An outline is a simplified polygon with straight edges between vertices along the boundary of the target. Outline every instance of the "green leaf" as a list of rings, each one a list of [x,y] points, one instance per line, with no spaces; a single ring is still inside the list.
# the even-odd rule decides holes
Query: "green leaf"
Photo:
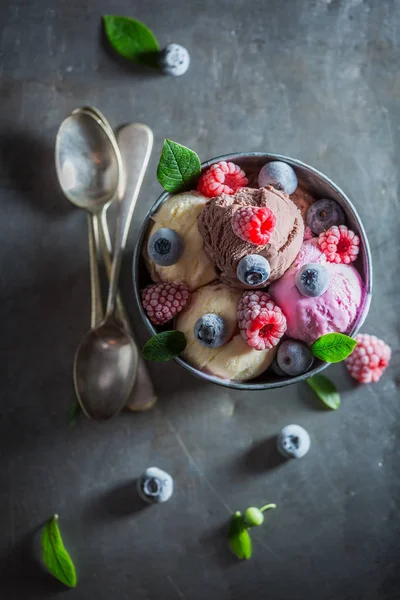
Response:
[[[306,383],[310,386],[326,406],[334,410],[338,409],[341,402],[340,395],[336,387],[331,380],[326,377],[322,375],[316,375],[307,379],[306,378]]]
[[[159,182],[167,192],[176,192],[184,186],[189,186],[193,183],[195,178],[199,176],[201,172],[201,166],[199,158],[197,154],[188,148],[165,138],[162,152],[158,166],[157,173],[157,177]]]
[[[238,510],[232,517],[228,534],[228,538],[231,551],[240,559],[249,559],[252,554],[252,548],[251,539],[244,522],[244,518]]]
[[[46,525],[43,531],[42,538],[42,558],[45,564],[54,577],[58,579],[68,587],[76,587],[77,582],[75,568],[73,563],[69,555],[64,546],[58,524],[58,515],[55,515]]]
[[[111,45],[118,54],[127,59],[136,62],[154,65],[154,60],[150,58],[159,51],[159,45],[157,40],[152,31],[146,25],[139,21],[131,18],[118,16],[106,15],[103,18],[106,35]]]
[[[165,331],[155,335],[147,341],[142,350],[142,353],[145,360],[164,362],[168,361],[182,353],[186,347],[186,338],[184,332],[173,330],[171,331]]]
[[[311,348],[312,353],[318,358],[324,361],[332,363],[340,362],[349,356],[352,352],[357,344],[357,342],[352,338],[346,335],[339,333],[329,333],[318,338],[312,345]]]
[[[68,409],[67,414],[67,423],[72,426],[76,425],[77,420],[80,415],[82,411],[80,405],[78,401],[76,401],[72,403]]]

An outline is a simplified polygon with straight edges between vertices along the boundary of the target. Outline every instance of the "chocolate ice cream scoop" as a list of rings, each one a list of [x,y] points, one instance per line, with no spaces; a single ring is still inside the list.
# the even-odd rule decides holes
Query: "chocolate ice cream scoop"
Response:
[[[262,254],[269,262],[271,271],[267,282],[257,287],[264,287],[269,283],[281,277],[291,264],[299,251],[303,240],[304,230],[304,224],[300,213],[296,206],[288,196],[270,186],[259,189],[242,188],[233,195],[223,194],[210,200],[204,207],[198,217],[198,229],[203,239],[205,252],[218,269],[220,280],[234,287],[248,289],[253,289],[258,286],[249,286],[238,280],[236,272],[238,263],[244,256],[251,254]],[[231,225],[232,216],[239,207],[248,205],[266,207],[272,211],[276,219],[276,223],[270,237],[269,243],[265,245],[255,245],[245,241],[236,236]]]

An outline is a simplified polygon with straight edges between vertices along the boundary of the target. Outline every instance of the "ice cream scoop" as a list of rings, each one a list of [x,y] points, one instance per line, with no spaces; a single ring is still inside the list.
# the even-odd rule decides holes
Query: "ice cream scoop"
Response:
[[[292,267],[284,274],[282,278],[272,284],[269,290],[271,296],[285,314],[287,322],[287,335],[293,338],[301,340],[309,344],[313,343],[317,338],[327,333],[333,332],[348,333],[357,316],[361,304],[363,292],[362,282],[359,274],[353,266],[344,264],[336,264],[327,262],[324,254],[319,250],[316,239],[304,242],[301,250]],[[301,267],[309,263],[322,263],[329,273],[329,284],[327,290],[322,294],[316,297],[310,297],[302,294],[296,286],[296,275]]]
[[[147,245],[143,248],[143,253],[151,278],[155,282],[166,282],[171,283],[181,281],[185,282],[191,291],[207,284],[214,280],[217,276],[214,266],[204,251],[202,238],[199,233],[197,222],[197,218],[208,200],[205,196],[197,192],[184,192],[170,197],[162,205],[158,211],[152,217],[154,222],[148,236],[148,242],[155,239],[155,234],[161,229],[167,229],[178,235],[183,247],[178,254],[175,263],[166,265],[158,264],[150,258]]]
[[[205,252],[217,268],[218,275],[222,281],[234,287],[248,289],[255,287],[238,280],[237,269],[240,260],[246,256],[260,254],[269,262],[270,272],[267,282],[263,281],[258,287],[263,286],[267,283],[274,281],[283,275],[295,258],[300,249],[304,233],[304,224],[300,212],[287,195],[269,186],[260,189],[242,188],[233,195],[223,194],[210,200],[201,211],[198,218],[198,228],[203,239]],[[256,245],[245,241],[234,233],[231,222],[233,215],[238,208],[251,205],[270,208],[275,217],[275,224],[268,243],[264,245]]]
[[[176,322],[176,329],[185,333],[187,344],[186,348],[182,355],[183,359],[196,368],[221,378],[239,381],[245,381],[256,377],[268,368],[275,355],[276,349],[260,351],[254,349],[247,345],[240,335],[237,328],[237,307],[241,294],[240,290],[231,288],[221,283],[214,283],[199,289],[192,294],[191,302],[179,315]],[[196,324],[202,316],[210,313],[220,315],[224,322],[226,343],[217,347],[206,347],[196,336]]]

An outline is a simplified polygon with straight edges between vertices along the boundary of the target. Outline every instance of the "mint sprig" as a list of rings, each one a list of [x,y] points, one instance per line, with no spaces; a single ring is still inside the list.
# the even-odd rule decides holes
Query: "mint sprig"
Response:
[[[306,382],[327,407],[333,410],[337,410],[339,407],[341,402],[340,395],[336,387],[333,382],[323,375],[317,375],[306,379]]]
[[[201,165],[198,155],[193,151],[188,148],[168,139],[165,139],[160,159],[157,170],[157,179],[166,191],[173,193],[178,191],[185,187],[193,184],[196,177],[200,176],[201,170]]]
[[[235,512],[232,516],[229,527],[228,536],[229,545],[232,552],[240,559],[244,560],[250,558],[252,554],[252,544],[250,535],[248,529],[260,525],[264,522],[264,512],[271,509],[276,508],[276,504],[267,504],[260,508],[252,507],[247,508],[243,516],[240,511]]]
[[[75,568],[71,558],[64,546],[58,524],[58,515],[56,514],[46,525],[42,534],[42,557],[43,561],[52,575],[68,587],[72,588],[76,587],[77,581]]]
[[[137,20],[128,17],[109,15],[104,15],[103,20],[106,36],[111,45],[119,55],[131,61],[155,65],[154,56],[159,50],[159,44],[153,32],[143,23]]]
[[[342,361],[350,355],[354,349],[357,343],[354,339],[346,335],[339,333],[329,333],[318,338],[312,345],[311,348],[312,353],[318,358],[326,362],[334,363]]]
[[[174,330],[170,331],[165,331],[155,335],[147,341],[142,350],[142,353],[145,360],[160,362],[164,362],[168,361],[182,353],[186,347],[186,338],[183,332]]]

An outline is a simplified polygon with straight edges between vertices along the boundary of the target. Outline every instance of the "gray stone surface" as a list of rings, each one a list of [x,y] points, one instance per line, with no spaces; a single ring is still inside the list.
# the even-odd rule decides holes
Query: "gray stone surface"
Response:
[[[70,599],[233,600],[268,598],[275,600],[392,600],[400,598],[399,527],[400,482],[399,469],[399,226],[400,80],[399,76],[400,4],[397,0],[187,1],[69,0],[2,0],[0,4],[0,75],[1,290],[0,519],[0,598],[31,600],[62,597],[64,588],[38,567],[32,549],[42,523],[57,511],[66,543],[77,565],[79,585],[67,595]],[[71,374],[73,353],[89,322],[89,282],[85,215],[68,204],[57,189],[53,161],[54,138],[60,122],[74,108],[83,104],[96,104],[115,125],[134,120],[145,122],[155,131],[155,147],[130,236],[130,251],[142,217],[161,190],[154,175],[163,137],[170,137],[196,150],[202,159],[235,150],[273,151],[297,157],[327,173],[352,197],[365,223],[375,261],[375,294],[364,330],[382,336],[394,349],[392,365],[379,384],[356,388],[340,365],[329,370],[344,397],[339,412],[323,411],[305,384],[269,393],[241,393],[201,383],[174,364],[151,367],[160,398],[154,411],[139,415],[125,413],[111,423],[99,424],[82,419],[73,429],[66,424],[66,410],[74,397]],[[152,26],[162,45],[175,41],[189,48],[193,65],[183,78],[169,78],[119,61],[104,47],[99,19],[103,13],[132,15]],[[228,552],[224,529],[231,511],[274,501],[279,506],[254,533],[254,557],[241,565]],[[174,498],[165,505],[145,508],[137,504],[134,480],[146,466],[157,465],[175,476]],[[275,433],[291,421],[305,426],[313,439],[310,453],[299,462],[280,463],[273,450]],[[123,276],[123,289],[138,336],[145,341],[133,301],[128,255]]]

